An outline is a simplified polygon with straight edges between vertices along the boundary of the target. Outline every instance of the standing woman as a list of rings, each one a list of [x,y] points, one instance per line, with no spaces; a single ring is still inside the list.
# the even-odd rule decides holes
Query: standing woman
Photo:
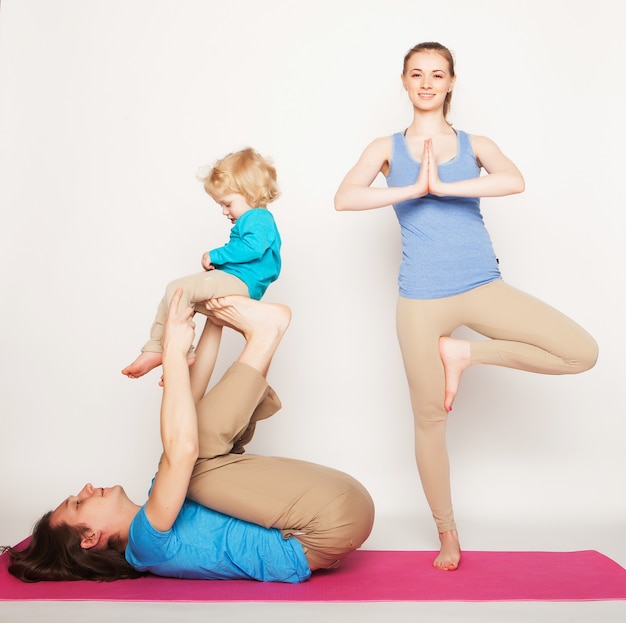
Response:
[[[456,570],[462,556],[452,508],[449,467],[445,438],[446,423],[464,370],[471,365],[488,364],[547,374],[570,374],[584,372],[595,364],[599,350],[594,339],[579,325],[555,309],[504,282],[480,210],[480,197],[506,196],[524,191],[524,180],[518,168],[490,139],[457,130],[446,120],[456,79],[452,53],[438,42],[416,44],[405,56],[401,80],[413,106],[413,122],[404,131],[373,140],[346,176],[335,195],[336,210],[366,210],[393,205],[401,228],[402,256],[398,279],[397,332],[410,392],[415,424],[415,452],[420,479],[439,532],[441,548],[432,565],[443,570]],[[451,338],[452,331],[463,325],[491,339],[474,341]],[[380,172],[386,176],[387,188],[370,187]]]

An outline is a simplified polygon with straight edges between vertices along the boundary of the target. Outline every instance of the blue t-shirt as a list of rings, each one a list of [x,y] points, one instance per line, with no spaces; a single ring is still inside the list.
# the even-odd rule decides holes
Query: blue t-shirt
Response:
[[[214,249],[209,252],[211,263],[218,269],[236,276],[246,284],[251,298],[260,300],[270,284],[278,278],[281,270],[281,239],[272,213],[264,208],[253,208],[243,213],[236,221],[231,230],[229,242],[224,246]]]
[[[398,203],[393,206],[401,227],[402,247],[402,257],[398,280],[400,295],[407,298],[420,299],[430,299],[456,295],[500,278],[498,263],[480,209],[480,198],[440,197],[429,194],[423,197]],[[457,154],[452,160],[438,164],[439,177],[444,182],[452,182],[479,177],[480,171],[468,134],[457,130]],[[392,152],[389,170],[386,177],[388,187],[406,186],[415,183],[421,166],[410,154],[403,133],[397,133],[392,136]]]
[[[165,532],[159,532],[151,526],[143,506],[131,523],[128,543],[125,553],[126,560],[136,569],[167,577],[197,579],[246,579],[292,583],[299,583],[308,579],[311,574],[301,543],[293,538],[284,539],[280,530],[260,526],[237,519],[207,508],[187,499],[171,529]]]

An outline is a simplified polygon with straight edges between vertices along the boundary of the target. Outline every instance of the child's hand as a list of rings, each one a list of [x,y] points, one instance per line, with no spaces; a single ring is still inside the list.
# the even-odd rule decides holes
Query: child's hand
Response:
[[[205,252],[202,257],[202,265],[205,270],[208,271],[215,269],[215,266],[211,263],[210,259],[210,255],[209,252]]]

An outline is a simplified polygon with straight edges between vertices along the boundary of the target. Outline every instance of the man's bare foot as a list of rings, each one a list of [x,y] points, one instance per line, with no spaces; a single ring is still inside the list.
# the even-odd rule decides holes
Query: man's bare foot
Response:
[[[444,366],[445,376],[445,387],[444,406],[447,412],[451,411],[454,400],[458,392],[462,375],[465,369],[471,365],[470,354],[470,343],[465,340],[461,340],[445,336],[439,338],[439,348],[440,356]]]
[[[133,363],[122,370],[122,374],[126,375],[129,378],[135,379],[140,377],[162,364],[162,353],[158,352],[142,352]]]
[[[291,312],[287,306],[279,304],[265,303],[239,295],[228,296],[209,299],[206,304],[210,319],[216,324],[230,327],[242,333],[248,341],[253,335],[268,333],[278,333],[282,336],[290,323]]]
[[[438,569],[445,571],[451,571],[457,569],[460,562],[461,552],[457,530],[451,530],[439,533],[441,545],[440,553],[433,562],[433,566]]]
[[[264,372],[269,364],[272,356],[289,325],[291,318],[291,311],[287,306],[279,304],[265,303],[239,295],[228,296],[210,299],[206,304],[209,315],[212,321],[232,328],[240,332],[246,340],[247,344],[239,360]]]
[[[205,312],[208,321],[213,325],[217,327],[228,327],[233,329],[238,330],[237,328],[230,323],[224,318],[213,313],[213,309],[218,309],[220,306],[220,304],[216,298],[206,300],[204,303],[207,311]],[[224,299],[222,296],[221,298],[222,302]]]

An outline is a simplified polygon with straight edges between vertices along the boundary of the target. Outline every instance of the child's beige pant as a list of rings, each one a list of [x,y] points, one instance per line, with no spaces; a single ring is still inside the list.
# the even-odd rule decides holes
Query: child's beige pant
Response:
[[[150,331],[150,338],[141,350],[145,352],[162,352],[161,340],[171,300],[174,293],[179,287],[183,292],[180,305],[182,309],[192,305],[197,312],[206,314],[206,308],[200,304],[211,298],[230,295],[241,295],[249,297],[249,292],[246,284],[239,278],[229,273],[215,269],[210,271],[205,271],[177,279],[168,284],[163,298],[159,304],[156,316]]]

